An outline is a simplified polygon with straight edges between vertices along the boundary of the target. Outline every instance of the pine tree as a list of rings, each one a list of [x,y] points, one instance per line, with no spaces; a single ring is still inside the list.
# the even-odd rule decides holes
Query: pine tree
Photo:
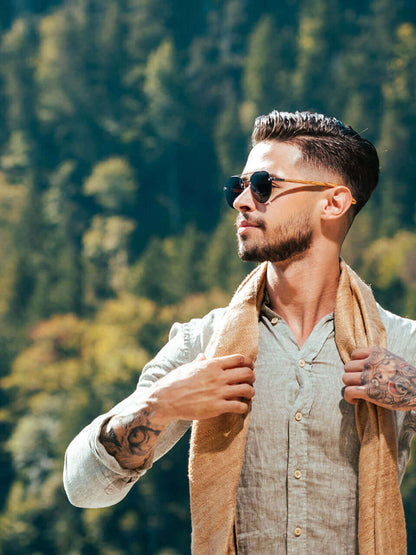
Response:
[[[405,23],[398,28],[394,45],[394,56],[390,62],[389,77],[383,86],[384,111],[381,123],[381,134],[378,146],[381,158],[382,167],[380,196],[381,200],[381,211],[382,233],[392,234],[401,226],[413,226],[416,210],[416,195],[413,185],[416,175],[416,164],[411,146],[416,138],[416,133],[414,129],[416,121],[416,28],[410,24]]]
[[[249,36],[248,45],[248,51],[244,61],[242,84],[245,103],[244,108],[247,128],[251,127],[255,116],[268,112],[273,109],[290,110],[292,105],[293,99],[290,83],[290,72],[293,68],[292,31],[287,28],[277,28],[271,15],[264,15],[258,22]]]

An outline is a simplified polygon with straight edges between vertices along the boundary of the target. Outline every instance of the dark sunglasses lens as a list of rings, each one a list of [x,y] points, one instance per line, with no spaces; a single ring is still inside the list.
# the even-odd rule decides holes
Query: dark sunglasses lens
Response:
[[[242,181],[238,176],[233,176],[228,179],[224,188],[225,195],[227,202],[231,208],[233,208],[233,204],[236,198],[240,195],[243,190]]]
[[[263,203],[267,202],[270,197],[272,189],[272,182],[269,173],[265,171],[260,171],[253,173],[250,179],[251,183],[251,190],[254,197],[258,202]]]

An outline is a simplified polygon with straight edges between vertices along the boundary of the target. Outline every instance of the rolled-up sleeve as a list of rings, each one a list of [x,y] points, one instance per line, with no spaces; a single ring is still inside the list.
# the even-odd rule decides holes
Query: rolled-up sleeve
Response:
[[[69,445],[65,454],[64,475],[64,485],[68,498],[73,505],[85,508],[96,508],[109,506],[117,503],[124,498],[138,479],[152,466],[153,462],[160,458],[176,444],[190,426],[192,422],[180,421],[172,421],[160,435],[155,446],[152,458],[139,470],[131,470],[121,467],[115,458],[109,454],[99,440],[101,429],[105,421],[122,409],[127,400],[123,400],[107,413],[99,416],[78,434]],[[201,319],[195,319],[185,324],[174,324],[169,335],[169,341],[152,361],[147,364],[141,373],[136,392],[140,395],[146,396],[151,385],[174,369],[195,359],[197,355],[205,350],[217,321],[222,315],[224,309],[216,309]]]

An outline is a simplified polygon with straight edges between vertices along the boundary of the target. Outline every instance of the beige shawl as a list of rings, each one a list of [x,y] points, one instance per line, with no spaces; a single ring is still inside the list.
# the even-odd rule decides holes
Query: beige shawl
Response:
[[[238,415],[225,414],[215,418],[195,422],[192,431],[189,467],[192,522],[192,552],[196,555],[220,555],[237,553],[235,521],[236,515],[236,493],[242,465],[249,418]],[[365,402],[359,402],[356,411],[357,428],[361,443],[359,466],[359,550],[361,555],[403,555],[406,551],[406,536],[403,507],[397,477],[397,451],[394,416],[392,412]],[[349,360],[351,352],[356,348],[377,345],[386,346],[386,334],[372,292],[346,264],[341,261],[341,274],[335,306],[335,338],[338,350],[344,363]],[[210,342],[205,353],[208,358],[237,353],[248,356],[254,361],[257,356],[259,332],[258,319],[263,297],[266,278],[267,262],[256,268],[240,285],[230,303],[219,328]]]

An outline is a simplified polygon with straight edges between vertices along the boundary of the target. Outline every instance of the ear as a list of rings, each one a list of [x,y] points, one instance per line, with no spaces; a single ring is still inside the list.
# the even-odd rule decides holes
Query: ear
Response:
[[[346,214],[351,207],[353,199],[350,189],[348,187],[340,185],[329,190],[326,193],[321,215],[322,219],[329,220],[339,218]]]

